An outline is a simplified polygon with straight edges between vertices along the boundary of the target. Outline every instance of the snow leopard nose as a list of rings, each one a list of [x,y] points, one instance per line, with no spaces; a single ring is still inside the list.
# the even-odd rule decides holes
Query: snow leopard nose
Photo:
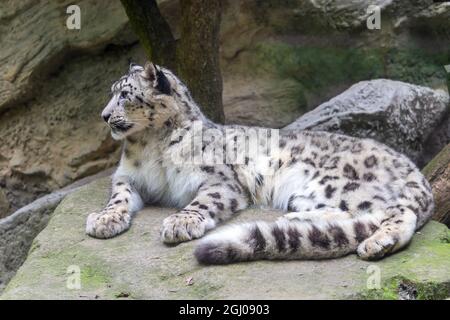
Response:
[[[110,119],[111,115],[110,113],[109,113],[105,114],[102,114],[102,117],[107,124],[109,119]]]

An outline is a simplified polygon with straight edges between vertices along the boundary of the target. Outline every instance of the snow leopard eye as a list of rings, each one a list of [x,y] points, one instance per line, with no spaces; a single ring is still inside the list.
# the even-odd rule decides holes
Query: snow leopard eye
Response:
[[[129,92],[125,91],[121,91],[120,94],[120,99],[126,99],[128,95]]]

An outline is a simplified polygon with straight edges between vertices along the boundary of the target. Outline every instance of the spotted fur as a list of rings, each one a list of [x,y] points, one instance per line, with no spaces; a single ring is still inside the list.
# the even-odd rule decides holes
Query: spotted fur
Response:
[[[176,212],[164,220],[161,229],[161,240],[166,243],[176,243],[202,237],[208,231],[253,204],[268,206],[290,212],[272,222],[256,222],[229,226],[209,234],[199,242],[194,254],[200,263],[220,264],[259,259],[314,259],[338,257],[355,252],[363,259],[378,259],[405,246],[411,239],[415,230],[423,225],[432,215],[434,204],[429,184],[410,160],[384,145],[369,139],[360,139],[332,133],[304,131],[281,131],[277,152],[267,156],[265,148],[254,158],[246,156],[241,164],[174,163],[172,155],[183,151],[190,141],[186,136],[197,122],[217,133],[233,130],[221,144],[214,139],[204,139],[194,152],[223,148],[223,144],[231,144],[237,153],[243,152],[235,143],[241,139],[242,126],[224,126],[213,123],[203,115],[184,84],[171,71],[149,63],[144,67],[132,65],[128,73],[112,86],[112,99],[101,114],[111,128],[113,138],[123,140],[123,151],[119,167],[113,177],[111,198],[105,209],[88,215],[86,231],[89,235],[100,238],[110,238],[128,229],[134,213],[142,208],[145,203],[154,203],[178,208]],[[261,166],[274,168],[273,174],[263,174]]]

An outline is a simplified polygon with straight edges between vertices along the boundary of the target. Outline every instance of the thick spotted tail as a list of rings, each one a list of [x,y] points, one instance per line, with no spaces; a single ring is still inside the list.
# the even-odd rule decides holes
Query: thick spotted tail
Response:
[[[356,251],[358,245],[377,231],[385,217],[385,213],[363,215],[356,218],[331,221],[324,220],[308,221],[291,220],[283,218],[273,222],[256,222],[226,227],[202,239],[195,251],[195,255],[198,261],[203,264],[226,264],[235,262],[265,259],[319,259],[340,257]]]

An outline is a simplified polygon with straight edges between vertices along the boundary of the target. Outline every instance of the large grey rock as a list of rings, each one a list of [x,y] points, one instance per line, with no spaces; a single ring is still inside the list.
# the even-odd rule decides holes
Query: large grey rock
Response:
[[[322,299],[357,298],[445,298],[450,296],[449,230],[444,225],[434,222],[429,223],[416,235],[408,249],[377,262],[365,262],[352,255],[339,259],[319,261],[262,261],[222,266],[199,266],[193,256],[195,241],[169,247],[162,244],[159,239],[159,230],[162,220],[175,209],[150,207],[138,213],[129,231],[113,239],[101,240],[88,237],[85,233],[85,220],[89,212],[101,209],[108,199],[109,179],[103,179],[83,187],[65,198],[53,214],[48,226],[35,239],[27,259],[1,295],[1,299],[218,299]],[[272,220],[279,216],[279,212],[253,208],[242,213],[230,223],[259,219]],[[379,279],[379,289],[369,290],[368,286],[376,286]],[[75,287],[78,278],[80,287]]]
[[[405,154],[417,163],[422,164],[424,156],[423,151],[426,141],[447,115],[449,102],[449,97],[446,92],[401,82],[384,79],[364,81],[358,83],[334,98],[302,116],[283,129],[319,130],[342,133],[357,137],[370,138],[380,141]]]
[[[113,171],[109,169],[92,176],[82,179],[64,188],[36,200],[7,217],[0,220],[0,291],[1,291],[24,261],[34,239],[46,226],[52,213],[65,196],[73,192],[82,186],[99,178],[110,175]]]

